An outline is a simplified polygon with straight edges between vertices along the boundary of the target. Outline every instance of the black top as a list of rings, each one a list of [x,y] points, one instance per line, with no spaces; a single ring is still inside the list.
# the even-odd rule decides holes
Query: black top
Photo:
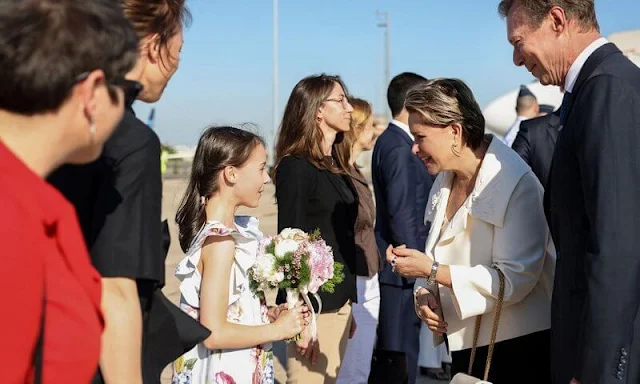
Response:
[[[69,165],[63,167],[50,176],[49,181],[63,193],[76,208],[93,264],[103,277],[122,277],[151,281],[158,286],[164,285],[166,249],[163,249],[163,233],[161,225],[161,210],[162,184],[160,162],[160,142],[158,136],[141,121],[137,119],[130,106],[126,110],[122,121],[105,145],[102,156],[96,161],[88,165],[79,166]]]
[[[355,191],[349,176],[318,169],[305,158],[300,156],[287,156],[281,160],[276,172],[276,196],[278,204],[278,231],[291,226],[309,232],[319,228],[322,237],[333,250],[334,260],[344,265],[345,280],[337,286],[334,293],[330,294],[319,292],[323,305],[323,311],[334,311],[339,309],[349,300],[355,303],[357,299],[356,282],[356,250],[354,234],[354,228],[358,207]]]
[[[103,277],[112,278],[120,277],[136,279],[142,314],[142,371],[144,383],[158,383],[163,368],[208,336],[209,331],[172,304],[161,292],[165,276],[165,261],[170,241],[167,222],[161,223],[162,181],[160,163],[161,146],[158,136],[147,126],[135,117],[129,102],[123,118],[113,134],[105,144],[102,156],[91,164],[79,166],[64,166],[52,175],[49,181],[63,193],[76,209],[93,264]],[[92,383],[104,383],[99,371]]]

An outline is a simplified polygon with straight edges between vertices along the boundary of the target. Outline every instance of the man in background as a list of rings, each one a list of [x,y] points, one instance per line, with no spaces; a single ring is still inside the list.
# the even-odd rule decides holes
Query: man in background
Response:
[[[372,175],[376,201],[376,222],[375,227],[376,241],[381,255],[385,255],[388,245],[398,246],[404,244],[409,248],[416,249],[424,248],[429,229],[424,224],[424,214],[433,180],[422,161],[412,153],[414,139],[409,130],[408,123],[408,113],[404,107],[407,91],[415,85],[427,80],[420,75],[405,72],[394,77],[388,87],[387,98],[393,119],[377,141],[374,148],[372,160]],[[398,383],[415,384],[418,367],[420,320],[414,312],[413,291],[414,279],[407,279],[394,273],[390,265],[383,256],[383,270],[379,273],[380,291],[381,296],[377,348],[369,382],[393,384]]]
[[[519,131],[521,122],[534,117],[538,116],[539,110],[537,99],[533,93],[526,86],[522,85],[519,92],[516,103],[516,109],[517,117],[515,121],[508,130],[505,135],[504,140],[508,146],[512,146],[513,143]]]

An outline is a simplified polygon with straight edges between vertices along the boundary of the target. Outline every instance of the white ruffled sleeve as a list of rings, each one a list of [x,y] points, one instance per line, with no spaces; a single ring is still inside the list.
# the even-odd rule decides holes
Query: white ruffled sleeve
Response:
[[[197,269],[198,264],[201,256],[201,249],[206,238],[210,236],[228,236],[233,234],[234,230],[225,226],[221,223],[217,222],[210,222],[205,224],[193,241],[186,255],[178,264],[175,271],[175,275],[180,282],[181,302],[182,302],[194,308],[199,308],[199,294],[201,282],[201,276]]]

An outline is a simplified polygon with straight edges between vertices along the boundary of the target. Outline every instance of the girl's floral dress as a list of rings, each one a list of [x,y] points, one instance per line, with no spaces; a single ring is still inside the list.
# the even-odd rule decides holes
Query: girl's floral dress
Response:
[[[195,319],[199,320],[201,276],[197,268],[200,258],[202,245],[208,236],[232,236],[236,242],[235,259],[229,279],[229,291],[227,319],[232,322],[245,325],[259,325],[269,323],[266,304],[249,289],[248,270],[255,263],[259,241],[263,236],[258,227],[258,221],[255,217],[237,216],[235,220],[236,228],[229,228],[218,222],[207,222],[194,240],[184,259],[178,264],[175,275],[181,281],[180,288],[181,293],[180,308]],[[270,344],[260,345],[251,348],[231,350],[209,350],[201,343],[174,362],[173,384],[274,384],[273,355]]]

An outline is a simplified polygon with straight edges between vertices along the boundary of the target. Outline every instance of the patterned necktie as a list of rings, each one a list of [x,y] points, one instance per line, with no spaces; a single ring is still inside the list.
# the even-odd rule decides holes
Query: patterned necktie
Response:
[[[560,107],[560,122],[563,127],[565,123],[572,103],[572,96],[571,92],[566,91],[564,95],[562,103]]]

